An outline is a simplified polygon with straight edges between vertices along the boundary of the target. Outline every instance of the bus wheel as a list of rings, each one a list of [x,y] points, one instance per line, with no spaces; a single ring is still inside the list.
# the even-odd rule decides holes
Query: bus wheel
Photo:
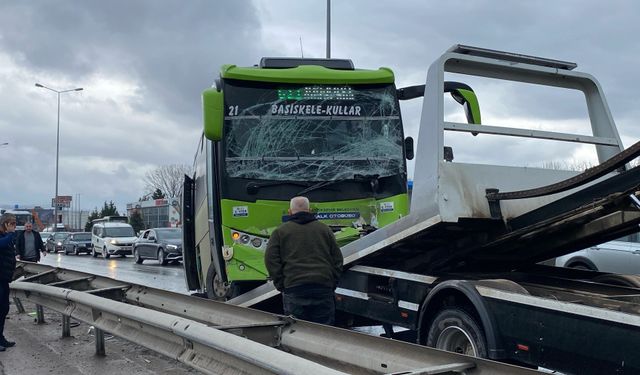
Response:
[[[457,308],[444,308],[435,317],[429,329],[427,340],[427,345],[439,349],[476,357],[487,358],[487,348],[485,336],[483,330],[472,315],[461,309]]]
[[[229,288],[228,284],[224,283],[219,276],[215,270],[213,263],[209,268],[207,275],[207,297],[210,299],[226,301],[229,293]]]

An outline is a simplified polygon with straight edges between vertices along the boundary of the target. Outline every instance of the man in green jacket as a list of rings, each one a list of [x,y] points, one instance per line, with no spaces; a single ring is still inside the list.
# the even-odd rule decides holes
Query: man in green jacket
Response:
[[[342,270],[343,258],[332,231],[327,225],[318,221],[310,210],[309,200],[305,197],[295,197],[290,200],[289,219],[273,232],[268,242],[265,257],[266,267],[275,286],[283,294],[283,307],[285,315],[292,315],[297,318],[323,324],[333,325],[335,320],[335,305],[334,292]]]

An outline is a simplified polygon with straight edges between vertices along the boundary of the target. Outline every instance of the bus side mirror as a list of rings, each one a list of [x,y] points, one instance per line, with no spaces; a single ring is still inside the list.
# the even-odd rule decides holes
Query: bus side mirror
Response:
[[[477,97],[474,91],[468,85],[458,82],[447,81],[444,86],[444,91],[450,93],[454,100],[464,107],[468,124],[472,124],[481,125],[481,118],[479,105]],[[473,134],[477,136],[477,133]]]
[[[466,117],[469,124],[481,125],[481,120],[479,104],[475,93],[471,87],[464,83],[452,81],[444,81],[444,93],[448,92],[452,95],[453,99],[464,107]],[[398,100],[409,100],[424,96],[425,89],[425,85],[417,85],[403,88],[396,90]],[[475,137],[478,133],[472,133]]]
[[[404,141],[405,155],[407,160],[412,160],[414,157],[414,141],[412,137],[406,137]]]
[[[215,88],[206,89],[202,94],[203,115],[204,125],[204,134],[207,139],[214,141],[220,141],[222,138],[222,133],[224,117],[224,106],[223,93]]]

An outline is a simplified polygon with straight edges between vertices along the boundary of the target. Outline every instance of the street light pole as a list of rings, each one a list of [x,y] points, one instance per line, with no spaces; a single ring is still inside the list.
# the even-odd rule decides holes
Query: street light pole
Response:
[[[46,89],[55,92],[57,95],[57,131],[56,144],[55,183],[54,211],[54,226],[53,231],[56,232],[57,231],[58,217],[58,198],[59,156],[59,147],[60,125],[60,94],[68,92],[77,91],[82,91],[84,88],[77,88],[65,90],[56,90],[52,88],[46,86],[36,82],[35,86],[37,87]]]

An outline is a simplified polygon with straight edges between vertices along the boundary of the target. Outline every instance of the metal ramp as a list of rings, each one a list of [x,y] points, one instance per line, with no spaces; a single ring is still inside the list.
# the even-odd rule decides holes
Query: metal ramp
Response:
[[[640,223],[640,211],[636,195],[640,193],[640,166],[607,178],[569,195],[505,222],[501,217],[490,219],[462,219],[455,223],[445,222],[439,215],[420,222],[413,214],[341,248],[345,261],[345,266],[361,265],[408,271],[413,273],[435,275],[442,273],[467,270],[506,271],[534,264],[538,262],[636,232]],[[227,302],[241,306],[252,306],[275,296],[279,293],[270,282]],[[626,152],[627,158],[634,158],[640,155],[640,142]],[[616,170],[621,163],[626,163],[626,159],[609,167]]]

